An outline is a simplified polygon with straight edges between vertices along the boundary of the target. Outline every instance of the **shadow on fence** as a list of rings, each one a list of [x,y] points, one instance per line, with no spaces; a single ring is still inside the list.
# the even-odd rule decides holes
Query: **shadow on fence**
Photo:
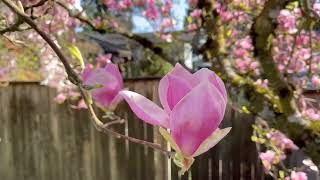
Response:
[[[90,121],[86,110],[75,110],[68,104],[59,105],[53,102],[56,90],[34,83],[14,83],[0,89],[0,179],[7,180],[115,180],[166,180],[168,175],[165,157],[157,151],[100,133],[96,131]],[[253,117],[233,111],[229,108],[226,113],[222,127],[232,126],[233,128],[229,135],[214,148],[210,151],[198,157],[192,167],[192,180],[249,179],[263,179],[262,167],[258,159],[255,144],[250,141],[252,130]],[[118,114],[128,119],[124,124],[115,126],[116,131],[138,138],[159,143],[165,147],[164,142],[157,129],[138,120],[123,102],[117,109]],[[159,80],[155,79],[141,80],[127,80],[127,87],[159,103],[157,89]],[[171,175],[173,180],[179,179],[177,167],[173,163]],[[186,175],[180,179],[187,179]]]

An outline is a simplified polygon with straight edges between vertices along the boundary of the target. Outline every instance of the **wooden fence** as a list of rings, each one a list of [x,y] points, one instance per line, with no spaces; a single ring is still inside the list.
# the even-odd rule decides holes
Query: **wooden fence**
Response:
[[[61,105],[54,103],[55,90],[35,83],[13,83],[8,86],[0,88],[0,180],[154,180],[166,180],[168,176],[166,158],[157,151],[100,133],[95,130],[86,111],[73,109],[68,103]],[[262,167],[258,159],[255,144],[250,141],[252,130],[253,117],[228,109],[221,127],[233,126],[232,130],[226,138],[210,151],[198,157],[192,167],[192,180],[253,179],[263,179]],[[118,114],[128,119],[124,124],[115,126],[116,131],[138,138],[159,143],[165,146],[163,139],[159,136],[158,129],[148,125],[137,119],[124,102],[118,108]],[[126,82],[127,87],[159,103],[157,94],[158,80],[132,80]],[[172,163],[171,175],[172,179],[187,179],[186,175],[180,178],[178,176],[178,168]]]

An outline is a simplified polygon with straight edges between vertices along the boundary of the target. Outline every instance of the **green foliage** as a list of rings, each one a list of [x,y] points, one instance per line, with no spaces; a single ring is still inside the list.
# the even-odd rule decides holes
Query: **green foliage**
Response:
[[[71,43],[68,47],[68,49],[72,56],[74,56],[79,63],[82,68],[83,69],[85,65],[84,66],[84,61],[81,53],[77,46],[76,46],[72,44]]]

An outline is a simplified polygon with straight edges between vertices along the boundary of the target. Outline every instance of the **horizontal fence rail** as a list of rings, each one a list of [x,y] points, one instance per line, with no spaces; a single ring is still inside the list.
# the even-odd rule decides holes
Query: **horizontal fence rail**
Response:
[[[35,83],[12,83],[6,87],[0,87],[0,180],[7,180],[166,180],[168,176],[167,161],[163,154],[143,146],[135,144],[100,133],[95,130],[86,110],[73,109],[69,102],[62,104],[56,104],[53,100],[56,94],[55,90]],[[263,179],[263,170],[257,154],[256,147],[250,140],[254,118],[246,114],[241,114],[228,107],[221,127],[233,126],[231,132],[215,147],[208,152],[198,157],[192,167],[192,180]],[[158,143],[166,147],[165,142],[158,132],[158,128],[148,125],[137,119],[124,102],[118,106],[116,113],[128,120],[123,124],[113,126],[117,131],[130,136]],[[158,96],[158,79],[140,79],[126,81],[126,87],[145,96],[154,101],[159,103]],[[172,180],[181,179],[188,179],[187,175],[179,177],[177,167],[172,163],[171,175]]]

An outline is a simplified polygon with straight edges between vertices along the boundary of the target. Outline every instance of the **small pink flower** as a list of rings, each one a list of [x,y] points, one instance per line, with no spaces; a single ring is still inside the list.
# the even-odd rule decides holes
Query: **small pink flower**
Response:
[[[318,2],[313,4],[313,8],[316,13],[320,15],[320,3]]]
[[[248,52],[244,49],[236,49],[234,52],[235,56],[238,58],[242,58],[246,55],[247,55]]]
[[[262,82],[262,79],[258,79],[255,83],[261,86],[261,87],[266,88],[268,87],[268,79],[264,79]]]
[[[161,29],[164,29],[172,27],[174,25],[173,20],[172,18],[166,17],[168,18],[164,18],[161,25]]]
[[[259,67],[259,63],[256,61],[254,61],[250,63],[250,68],[253,70],[257,69]]]
[[[320,120],[320,114],[316,112],[313,108],[308,108],[310,109],[306,109],[302,111],[302,114],[307,117],[311,119],[312,120]]]
[[[120,91],[123,87],[123,81],[122,76],[118,68],[115,64],[109,63],[103,68],[99,67],[95,69],[93,69],[92,65],[87,65],[83,72],[82,76],[84,85],[94,88],[92,91],[92,96],[95,101],[101,106],[104,108],[112,108],[117,104],[119,100],[119,96],[118,95]]]
[[[308,36],[304,34],[301,34],[297,36],[296,41],[296,45],[299,46],[303,46],[308,45],[309,41],[309,36]]]
[[[54,101],[58,103],[59,104],[65,103],[64,102],[67,98],[67,96],[63,93],[59,93],[54,99]]]
[[[78,103],[77,108],[80,109],[87,109],[88,108],[84,100],[85,99],[81,99]]]
[[[283,149],[293,150],[297,150],[299,149],[294,143],[294,142],[285,135],[279,131],[278,130],[271,132],[269,135],[270,140],[277,146]]]
[[[134,5],[139,6],[144,6],[147,2],[147,0],[136,0],[135,2],[134,0]]]
[[[248,50],[252,50],[253,48],[252,41],[250,37],[248,36],[244,38],[239,41],[239,43],[237,43],[237,46],[239,46],[239,48],[247,49]]]
[[[197,29],[199,27],[194,23],[190,24],[189,24],[187,28],[189,32],[190,31],[193,31]]]
[[[165,34],[161,33],[160,35],[160,39],[166,42],[172,42],[172,35],[170,34]]]
[[[176,151],[180,153],[185,157],[192,158],[207,151],[221,140],[230,130],[230,128],[220,130],[218,127],[222,120],[225,112],[227,101],[227,93],[223,81],[213,72],[208,69],[204,68],[193,74],[190,73],[179,64],[177,64],[174,69],[162,78],[159,85],[159,96],[163,109],[157,105],[139,94],[129,91],[121,91],[121,94],[125,99],[133,111],[139,118],[148,123],[170,129],[170,135],[176,145]],[[210,140],[211,135],[217,135]]]
[[[111,28],[115,29],[119,28],[119,23],[117,21],[113,20],[111,20],[110,24]]]
[[[115,4],[115,0],[103,0],[104,5],[106,5],[108,7],[113,6]]]
[[[313,78],[311,80],[312,84],[315,88],[319,88],[320,86],[320,80],[319,76],[315,75],[311,77]]]
[[[151,20],[155,20],[159,18],[160,17],[160,13],[155,3],[155,0],[150,0],[148,4],[148,6],[147,10],[143,13],[147,18]]]
[[[161,7],[161,12],[165,15],[169,15],[173,6],[173,4],[172,0],[166,0],[165,4]]]
[[[97,67],[102,68],[103,68],[109,63],[111,63],[112,54],[103,54],[105,55],[101,55],[96,58],[97,63]]]
[[[281,28],[285,31],[291,34],[296,33],[298,31],[296,25],[296,18],[289,10],[285,9],[283,10],[281,10],[279,15],[278,17],[278,21]]]
[[[219,14],[221,18],[222,22],[227,22],[233,18],[233,14],[231,12],[222,10],[218,12],[220,13]]]
[[[286,177],[285,180],[308,180],[308,178],[305,172],[301,172],[297,171],[299,172],[293,171],[292,170],[290,177]]]
[[[196,9],[194,10],[190,13],[190,16],[195,19],[199,18],[199,16],[200,18],[202,14],[202,10],[200,9]]]
[[[189,0],[190,5],[192,6],[196,6],[198,4],[198,0]]]
[[[245,59],[236,59],[236,61],[235,61],[238,68],[240,72],[245,73],[249,70],[248,69],[250,61],[249,61]]]
[[[267,150],[266,152],[260,153],[260,155],[259,156],[262,161],[265,171],[268,172],[270,171],[273,164],[275,163],[276,159],[276,154],[275,152],[271,150]]]

